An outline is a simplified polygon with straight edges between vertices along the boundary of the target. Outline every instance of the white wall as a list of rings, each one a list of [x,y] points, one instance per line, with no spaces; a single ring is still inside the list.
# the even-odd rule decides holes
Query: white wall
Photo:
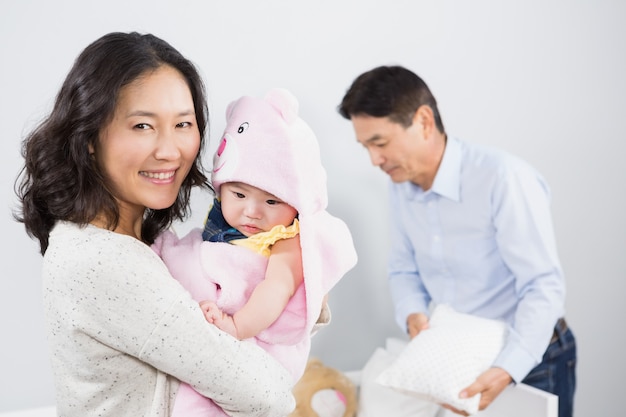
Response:
[[[21,163],[19,152],[22,135],[49,109],[56,92],[77,54],[94,39],[113,30],[150,32],[163,37],[198,64],[206,80],[210,102],[213,143],[223,128],[225,104],[241,94],[262,94],[274,85],[291,89],[301,100],[301,113],[318,134],[330,180],[330,211],[346,220],[353,232],[361,261],[332,292],[333,324],[315,338],[313,354],[343,371],[360,367],[387,336],[400,334],[392,320],[385,276],[385,175],[370,166],[367,154],[356,144],[351,127],[335,110],[349,84],[359,73],[381,64],[402,64],[421,74],[438,98],[448,132],[476,142],[495,145],[521,155],[540,169],[551,183],[557,239],[568,282],[567,319],[579,339],[577,416],[617,416],[626,362],[621,347],[625,345],[623,292],[626,273],[626,204],[623,195],[626,118],[626,3],[617,0],[491,1],[410,0],[300,1],[112,0],[105,2],[27,0],[3,3],[0,15],[0,124],[2,128],[0,176],[3,207],[0,222],[5,241],[0,260],[4,271],[0,280],[0,376],[0,411],[53,404],[54,396],[43,326],[39,272],[41,262],[36,245],[11,218],[14,180]],[[180,231],[201,224],[210,197],[194,196],[194,216]]]

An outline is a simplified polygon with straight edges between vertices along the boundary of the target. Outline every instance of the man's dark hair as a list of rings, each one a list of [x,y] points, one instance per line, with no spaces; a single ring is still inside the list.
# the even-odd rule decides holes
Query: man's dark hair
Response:
[[[425,82],[413,72],[401,66],[380,66],[362,74],[356,78],[348,90],[338,108],[339,113],[345,118],[350,120],[352,116],[366,115],[376,117],[388,117],[393,121],[406,127],[411,126],[414,114],[420,106],[427,105],[432,109],[436,127],[442,133],[446,133],[438,110],[436,101]]]

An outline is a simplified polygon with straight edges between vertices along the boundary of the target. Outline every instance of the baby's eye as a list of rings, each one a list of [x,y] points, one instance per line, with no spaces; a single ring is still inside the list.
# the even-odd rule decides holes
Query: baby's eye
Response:
[[[269,205],[275,205],[280,204],[280,201],[274,200],[270,200],[272,199],[268,200],[265,202]]]
[[[241,199],[246,197],[245,196],[245,195],[241,193],[237,192],[234,192],[234,193],[236,197]]]
[[[237,131],[238,133],[242,133],[246,130],[248,129],[249,125],[246,121],[239,126],[239,127]]]

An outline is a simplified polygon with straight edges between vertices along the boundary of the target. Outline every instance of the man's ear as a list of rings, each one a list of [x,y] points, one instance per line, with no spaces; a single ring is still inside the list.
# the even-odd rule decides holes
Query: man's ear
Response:
[[[434,118],[434,114],[430,106],[426,105],[421,105],[417,110],[414,115],[413,120],[413,124],[419,124],[423,132],[424,137],[429,137],[433,134],[433,130],[436,129]]]

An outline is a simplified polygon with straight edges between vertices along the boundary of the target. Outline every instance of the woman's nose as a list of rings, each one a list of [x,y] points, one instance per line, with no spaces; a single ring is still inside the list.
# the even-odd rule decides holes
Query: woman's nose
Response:
[[[178,142],[176,136],[175,132],[169,130],[159,131],[157,139],[155,155],[156,159],[163,160],[171,160],[179,158],[181,154]]]

